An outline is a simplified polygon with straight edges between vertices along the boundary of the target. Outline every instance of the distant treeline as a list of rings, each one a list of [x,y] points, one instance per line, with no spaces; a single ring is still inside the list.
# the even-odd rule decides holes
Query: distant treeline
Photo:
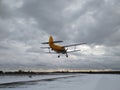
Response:
[[[29,71],[25,71],[19,70],[17,71],[9,71],[3,72],[5,71],[0,71],[0,74],[3,75],[19,75],[17,74],[21,75],[24,75],[29,74],[27,75],[32,74],[50,74],[47,72],[39,72]]]
[[[16,71],[9,71],[3,72],[5,71],[0,71],[0,75],[33,75],[31,74],[35,75],[39,75],[52,74],[64,74],[62,73],[67,74],[79,73],[83,74],[81,73],[88,74],[120,74],[120,71],[114,71],[116,70],[112,71],[113,70],[109,71],[100,70],[96,71],[92,70],[82,71],[68,71],[70,70],[66,71],[60,71],[46,72],[41,72],[27,71],[20,70]]]

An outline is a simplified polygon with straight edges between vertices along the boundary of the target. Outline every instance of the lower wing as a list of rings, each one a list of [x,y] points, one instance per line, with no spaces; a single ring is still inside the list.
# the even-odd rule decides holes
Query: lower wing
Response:
[[[80,51],[82,50],[70,50],[72,51],[67,51],[67,53],[71,53]],[[46,52],[44,53],[51,54],[57,54],[59,53],[53,52]]]

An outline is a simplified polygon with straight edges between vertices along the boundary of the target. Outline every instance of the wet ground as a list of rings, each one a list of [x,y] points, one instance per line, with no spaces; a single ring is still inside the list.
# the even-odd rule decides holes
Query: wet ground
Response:
[[[30,76],[24,75],[20,76],[22,75],[13,76],[15,75],[9,76],[10,75],[4,76],[0,76],[0,90],[120,90],[120,75],[112,74],[72,74],[66,75],[62,74],[64,75],[36,75]]]

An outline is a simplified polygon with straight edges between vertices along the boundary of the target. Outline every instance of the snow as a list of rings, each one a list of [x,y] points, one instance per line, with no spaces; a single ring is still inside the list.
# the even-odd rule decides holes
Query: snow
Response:
[[[30,75],[14,75],[16,76],[10,75],[11,76],[5,75],[7,76],[0,76],[0,83],[8,83],[13,82],[24,81],[37,80],[50,78],[61,77],[66,75],[32,75],[31,79],[29,76]],[[69,76],[69,75],[68,74],[68,76]]]
[[[29,81],[24,83],[10,84],[8,85],[6,84],[2,86],[1,84],[0,86],[0,90],[30,90],[120,90],[120,75],[110,74],[72,74],[70,75],[40,75],[34,76],[31,78],[30,78],[27,76],[0,76],[0,84],[5,83],[9,83],[7,82],[12,83],[12,82]]]

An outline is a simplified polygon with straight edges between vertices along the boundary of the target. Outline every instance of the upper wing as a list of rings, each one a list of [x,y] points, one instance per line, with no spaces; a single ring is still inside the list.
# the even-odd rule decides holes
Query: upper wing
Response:
[[[87,43],[82,43],[78,44],[74,44],[62,46],[64,47],[68,47],[81,45],[86,44]]]

